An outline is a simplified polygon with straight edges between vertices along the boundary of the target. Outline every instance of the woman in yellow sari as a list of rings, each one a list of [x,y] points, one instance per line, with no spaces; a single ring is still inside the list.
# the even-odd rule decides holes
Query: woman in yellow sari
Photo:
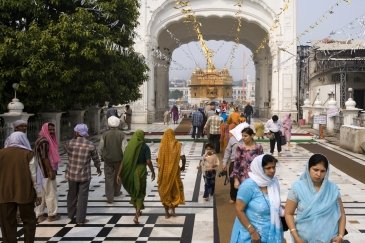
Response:
[[[180,171],[185,171],[185,166],[186,160],[185,155],[181,152],[182,148],[182,144],[175,139],[175,135],[173,129],[167,129],[164,134],[161,140],[157,161],[159,170],[158,177],[158,189],[161,201],[165,209],[166,217],[175,216],[175,208],[181,204],[185,204],[183,185],[180,176]],[[180,158],[182,161],[182,167],[179,166]]]
[[[146,195],[147,176],[147,172],[146,165],[148,166],[151,172],[151,180],[153,181],[155,178],[155,174],[151,159],[151,155],[150,148],[146,144],[144,140],[144,131],[140,130],[136,130],[130,140],[125,150],[124,154],[123,159],[120,166],[117,179],[117,183],[119,184],[122,182],[123,187],[124,187],[131,197],[130,204],[133,204],[136,212],[133,222],[137,225],[139,223],[138,219],[142,212],[141,210],[144,209],[144,199]]]

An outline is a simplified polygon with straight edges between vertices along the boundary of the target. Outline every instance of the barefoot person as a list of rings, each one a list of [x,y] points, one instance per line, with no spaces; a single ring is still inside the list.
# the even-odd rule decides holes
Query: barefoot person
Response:
[[[135,224],[139,224],[139,218],[144,208],[144,199],[146,195],[147,177],[147,172],[146,165],[148,166],[151,172],[151,176],[152,182],[155,178],[155,174],[151,159],[151,153],[150,149],[147,145],[144,140],[144,131],[140,130],[136,130],[129,142],[125,150],[124,156],[119,169],[117,180],[118,185],[122,182],[123,186],[129,194],[131,198],[130,202],[134,207],[136,211],[135,216],[133,220]]]
[[[175,135],[173,129],[167,129],[164,134],[161,140],[160,146],[157,159],[159,172],[158,175],[158,189],[161,201],[165,209],[166,217],[175,216],[175,208],[181,204],[185,204],[184,191],[182,182],[180,176],[180,171],[184,171],[185,167],[186,159],[182,148],[182,144],[175,139]],[[179,163],[182,159],[182,164],[181,169]]]

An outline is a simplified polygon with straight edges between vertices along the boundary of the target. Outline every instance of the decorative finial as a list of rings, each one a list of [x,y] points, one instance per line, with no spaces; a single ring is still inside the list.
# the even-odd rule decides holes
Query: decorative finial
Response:
[[[352,98],[353,90],[354,89],[350,87],[349,89],[348,87],[349,97],[350,98]]]
[[[14,93],[14,98],[16,98],[16,92],[19,86],[19,84],[18,83],[14,83],[13,82],[12,87],[14,89],[15,95]]]

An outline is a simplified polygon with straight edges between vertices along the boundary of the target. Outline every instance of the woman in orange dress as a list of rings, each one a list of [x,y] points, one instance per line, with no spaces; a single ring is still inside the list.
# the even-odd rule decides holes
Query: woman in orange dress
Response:
[[[180,172],[185,170],[186,159],[182,148],[182,144],[176,140],[175,135],[173,130],[169,128],[165,131],[161,140],[157,161],[158,167],[158,190],[160,197],[162,203],[165,209],[166,217],[175,216],[175,208],[181,204],[185,204],[184,191],[183,185],[182,181],[180,177]],[[181,169],[179,164],[182,159],[182,164]]]

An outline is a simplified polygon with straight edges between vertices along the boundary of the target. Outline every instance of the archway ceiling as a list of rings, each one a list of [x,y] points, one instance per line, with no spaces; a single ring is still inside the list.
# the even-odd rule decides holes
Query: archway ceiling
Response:
[[[237,34],[237,19],[230,17],[226,17],[210,16],[208,17],[199,17],[198,20],[201,24],[201,31],[203,34],[204,40],[221,40],[234,42]],[[173,34],[173,39],[170,34],[164,29],[158,34],[158,44],[160,48],[166,48],[173,50],[179,47],[179,44],[185,44],[193,41],[197,41],[197,35],[193,27],[192,23],[186,23],[182,21],[167,24],[166,28]],[[244,45],[252,51],[254,51],[266,35],[266,33],[257,23],[246,21],[242,19],[241,29],[239,37],[240,43]],[[178,41],[174,40],[175,37]]]

